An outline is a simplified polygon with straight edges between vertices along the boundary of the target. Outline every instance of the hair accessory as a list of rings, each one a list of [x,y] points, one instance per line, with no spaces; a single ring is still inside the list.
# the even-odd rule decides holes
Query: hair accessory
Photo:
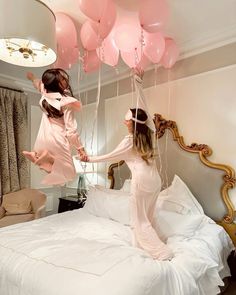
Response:
[[[128,110],[128,111],[125,116],[125,120],[131,120],[137,123],[144,124],[146,123],[146,120],[144,121],[139,120],[135,118],[134,119],[131,111],[132,110]]]

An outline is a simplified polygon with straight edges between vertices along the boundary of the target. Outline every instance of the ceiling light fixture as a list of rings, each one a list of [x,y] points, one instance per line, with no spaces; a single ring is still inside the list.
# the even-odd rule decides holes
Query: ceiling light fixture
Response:
[[[0,59],[11,64],[28,67],[41,67],[49,65],[56,61],[56,37],[55,16],[49,7],[39,0],[0,0]]]

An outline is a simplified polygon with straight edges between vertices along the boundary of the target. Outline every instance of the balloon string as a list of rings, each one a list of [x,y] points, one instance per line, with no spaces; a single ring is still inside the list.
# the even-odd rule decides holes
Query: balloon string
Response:
[[[97,90],[98,88],[96,99],[96,105],[94,118],[92,128],[91,144],[90,147],[91,151],[91,155],[93,155],[93,146],[95,130],[96,122],[97,122],[98,110],[100,99],[101,81],[101,70],[99,67],[98,78],[98,85]],[[86,163],[81,162],[81,166],[87,182],[88,183],[91,185],[91,181],[88,178],[86,173],[87,163],[85,162]],[[94,177],[95,173],[94,175],[95,170],[94,165],[92,162],[92,171]],[[86,93],[86,102],[87,100],[87,91]]]
[[[167,188],[169,187],[168,174],[168,154],[167,156],[168,148],[169,132],[168,128],[166,131],[165,146],[165,153],[164,151],[165,159],[165,183]],[[168,94],[167,114],[167,118],[169,121],[170,116],[170,112],[171,94],[170,77],[170,71],[168,68],[167,73],[168,74],[167,76]]]
[[[98,109],[100,101],[100,97],[101,83],[101,68],[99,68],[98,77],[98,87],[96,99],[96,103],[95,114],[92,127],[92,133],[91,146],[91,150],[93,153],[93,148],[92,150],[94,137],[95,129],[95,125],[97,121],[98,111]]]
[[[116,69],[117,78],[116,87],[116,108],[118,111],[119,107],[119,89],[120,91],[119,85],[120,87],[119,82],[119,71],[120,70]],[[123,181],[122,181],[120,165],[118,163],[117,172],[118,170],[118,175],[119,183],[120,187],[122,187]],[[119,127],[118,120],[116,120],[116,127],[115,125],[116,134],[118,134]]]
[[[134,107],[134,90],[135,92],[134,87],[135,89],[134,85],[134,81],[132,76],[131,74],[131,85],[132,99],[132,107]],[[132,72],[130,73],[132,74]]]
[[[157,71],[158,67],[156,63],[154,66],[154,77],[155,81],[154,79],[154,85],[156,89],[157,86]]]
[[[163,166],[162,162],[161,151],[159,141],[158,134],[156,134],[156,136],[154,138],[154,151],[158,151],[153,154],[157,155],[158,160],[158,164],[157,165],[159,168],[159,173],[161,180],[162,185],[163,183],[163,174],[162,176],[163,170]],[[154,86],[156,89],[157,85],[157,71],[158,67],[156,63],[154,66]]]

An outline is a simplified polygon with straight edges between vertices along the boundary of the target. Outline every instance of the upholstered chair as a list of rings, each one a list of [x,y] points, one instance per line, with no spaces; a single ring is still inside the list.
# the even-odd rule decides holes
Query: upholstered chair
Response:
[[[0,208],[0,227],[2,227],[18,223],[29,221],[40,218],[45,216],[46,202],[46,195],[42,192],[36,189],[27,188],[18,191],[3,195],[3,199]]]

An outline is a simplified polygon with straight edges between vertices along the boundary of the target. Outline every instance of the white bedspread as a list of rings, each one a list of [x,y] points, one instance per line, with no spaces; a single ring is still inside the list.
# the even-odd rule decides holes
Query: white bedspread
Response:
[[[222,285],[221,277],[229,275],[229,271],[226,265],[226,259],[232,248],[231,242],[224,230],[215,224],[206,223],[192,238],[174,237],[168,240],[169,246],[173,249],[175,256],[173,260],[160,262],[154,260],[142,250],[131,246],[131,232],[129,227],[113,221],[91,215],[84,209],[80,209],[25,223],[0,229],[0,295],[119,295],[216,295],[219,290],[218,285]]]

